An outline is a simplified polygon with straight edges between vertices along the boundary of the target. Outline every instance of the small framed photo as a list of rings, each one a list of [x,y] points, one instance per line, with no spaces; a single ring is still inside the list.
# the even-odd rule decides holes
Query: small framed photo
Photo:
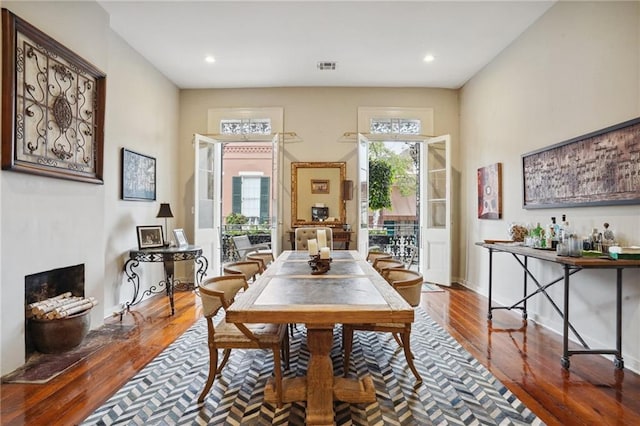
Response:
[[[314,194],[329,194],[330,192],[330,184],[329,180],[322,180],[312,179],[311,182],[311,193]]]
[[[188,242],[185,234],[183,229],[174,229],[173,231],[177,246],[179,247],[183,247],[188,245]]]
[[[155,225],[153,226],[137,226],[137,234],[139,249],[156,248],[164,246],[163,234],[163,230],[161,225]]]

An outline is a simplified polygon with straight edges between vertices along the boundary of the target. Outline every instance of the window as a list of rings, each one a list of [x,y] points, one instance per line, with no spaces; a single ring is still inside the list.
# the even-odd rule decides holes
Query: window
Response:
[[[268,222],[270,215],[269,211],[270,189],[270,178],[262,176],[234,176],[232,180],[233,181],[232,208],[232,213],[239,213],[247,217],[251,224],[258,224]]]
[[[417,135],[421,134],[421,120],[417,119],[393,118],[372,118],[370,121],[370,133],[375,134],[394,134]]]
[[[220,119],[220,133],[223,135],[270,135],[272,130],[270,118],[255,118],[257,119],[250,118],[242,119]]]

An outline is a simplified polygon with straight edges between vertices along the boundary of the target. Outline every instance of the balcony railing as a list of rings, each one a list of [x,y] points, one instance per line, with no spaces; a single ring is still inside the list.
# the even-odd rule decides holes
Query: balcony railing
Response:
[[[413,252],[418,245],[419,237],[419,228],[417,224],[400,224],[398,225],[385,225],[384,228],[370,230],[369,237],[369,247],[391,254],[394,257],[406,263],[411,259]],[[222,242],[223,262],[227,262],[240,260],[237,254],[233,243],[232,236],[241,235],[248,235],[252,244],[271,243],[271,232],[270,228],[264,225],[224,225],[222,228]],[[417,263],[417,254],[412,262]]]
[[[394,257],[406,263],[410,260],[413,254],[414,250],[417,250],[419,238],[419,226],[416,224],[398,224],[396,225],[386,225],[380,229],[370,229],[369,234],[369,249],[376,249],[388,253]],[[418,256],[416,255],[413,260],[414,263],[417,263]]]

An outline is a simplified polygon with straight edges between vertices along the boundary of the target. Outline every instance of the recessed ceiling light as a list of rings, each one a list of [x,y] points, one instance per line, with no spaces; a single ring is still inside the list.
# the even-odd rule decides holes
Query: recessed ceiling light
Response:
[[[423,58],[424,62],[432,62],[436,59],[435,58],[432,54],[428,54]]]
[[[214,63],[215,61],[215,57],[211,55],[207,55],[205,58],[205,61],[208,63]]]

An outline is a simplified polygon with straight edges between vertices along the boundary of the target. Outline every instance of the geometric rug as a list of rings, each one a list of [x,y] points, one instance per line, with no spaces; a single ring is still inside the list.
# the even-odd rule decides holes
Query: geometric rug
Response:
[[[411,335],[411,347],[415,358],[414,362],[424,381],[418,385],[406,362],[403,352],[389,333],[355,332],[349,378],[371,375],[376,390],[377,402],[352,404],[334,402],[335,424],[340,425],[537,425],[544,424],[484,367],[467,352],[418,306]],[[263,402],[265,383],[272,374],[273,356],[269,350],[233,350],[230,359],[202,404],[196,402],[207,378],[208,356],[206,322],[202,318],[189,329],[84,421],[82,425],[268,425],[305,425],[305,403],[288,403],[278,410],[275,405]],[[298,325],[290,342],[290,370],[283,371],[284,377],[304,376],[309,357],[305,327]],[[340,327],[336,325],[331,355],[335,376],[342,376],[343,368]]]

